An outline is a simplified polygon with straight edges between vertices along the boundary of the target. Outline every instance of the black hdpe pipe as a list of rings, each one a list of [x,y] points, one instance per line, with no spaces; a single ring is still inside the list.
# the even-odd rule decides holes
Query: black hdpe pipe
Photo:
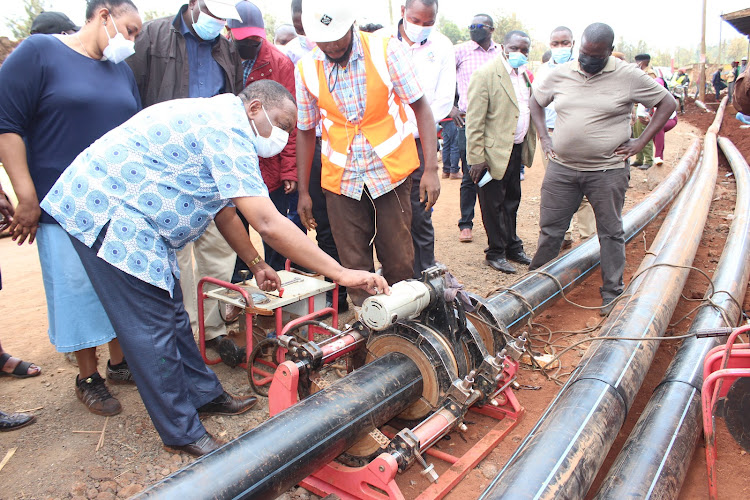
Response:
[[[645,499],[674,499],[678,495],[702,430],[701,409],[701,392],[703,380],[703,361],[710,350],[720,344],[716,338],[688,338],[681,345],[661,382],[657,387],[617,458],[603,481],[595,498],[604,499],[640,498]],[[742,314],[738,306],[742,302],[750,274],[750,173],[743,157],[729,140],[721,138],[719,143],[732,168],[736,179],[737,195],[734,217],[724,250],[713,277],[716,292],[711,296],[717,307],[705,307],[698,312],[687,333],[694,333],[702,330],[737,326]],[[718,307],[725,311],[725,318]]]
[[[659,345],[658,341],[611,340],[594,342],[566,384],[510,460],[479,498],[482,499],[515,498],[584,498],[622,426]],[[677,198],[631,285],[630,297],[616,306],[603,328],[602,336],[647,338],[661,336],[666,328],[688,275],[688,270],[673,266],[689,266],[692,262],[702,235],[716,180],[716,162],[706,161],[705,154],[703,164]]]
[[[288,409],[213,453],[200,459],[145,491],[141,495],[155,498],[181,496],[188,498],[272,498],[296,484],[347,449],[352,439],[343,446],[335,440],[322,441],[323,437],[318,430],[307,430],[302,426],[311,419],[308,407],[322,408],[326,414],[344,413],[341,406],[347,402],[328,397],[323,401],[320,394],[326,394],[339,384],[357,388],[359,397],[367,397],[373,405],[390,406],[389,416],[379,420],[358,418],[360,409],[345,408],[346,420],[340,420],[348,433],[357,431],[357,436],[381,425],[410,405],[421,393],[421,380],[418,375],[420,389],[399,396],[403,399],[395,405],[387,390],[369,391],[352,379],[366,369],[365,377],[371,377],[373,363],[354,372],[330,387]],[[678,193],[694,168],[700,151],[700,142],[696,140],[669,176],[647,198],[624,217],[626,239],[630,240],[648,224]],[[546,266],[545,270],[556,277],[566,289],[578,283],[599,264],[599,241],[585,243]],[[535,308],[546,308],[552,301],[544,293],[559,297],[559,289],[548,276],[535,275],[518,282],[519,293],[532,293]],[[516,323],[529,313],[520,300],[507,293],[501,293],[502,298],[497,303],[491,298],[496,318],[504,325]],[[267,439],[265,435],[270,427],[284,430],[296,438],[289,443]],[[299,450],[296,443],[297,439],[305,441],[311,440],[319,445]],[[416,368],[412,362],[402,359],[400,364],[390,369],[401,371],[406,364],[410,370]],[[252,450],[265,450],[261,461]],[[286,460],[295,460],[293,468]],[[276,459],[276,454],[283,454],[283,458]],[[256,487],[254,480],[262,483]]]
[[[286,491],[345,451],[367,432],[386,423],[403,411],[422,395],[422,379],[418,367],[404,354],[390,353],[368,364],[344,378],[303,400],[217,450],[201,458],[143,492],[138,498],[193,499],[273,499]]]
[[[561,297],[560,286],[548,276],[537,274],[531,274],[518,281],[511,287],[511,291],[505,291],[483,301],[484,309],[489,312],[496,322],[513,332],[523,327],[526,323],[530,314],[528,306],[532,306],[534,316],[551,305]],[[687,150],[679,163],[665,180],[646,198],[623,217],[623,224],[626,242],[630,241],[642,231],[675,197],[682,189],[698,161],[700,153],[700,140],[696,139]],[[540,270],[555,276],[566,293],[581,282],[600,265],[600,248],[598,239],[594,236],[548,264]],[[521,300],[518,295],[522,296],[526,301]]]

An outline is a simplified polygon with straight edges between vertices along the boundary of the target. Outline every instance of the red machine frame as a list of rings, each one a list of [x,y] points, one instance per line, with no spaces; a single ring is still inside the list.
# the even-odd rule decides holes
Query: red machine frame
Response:
[[[308,490],[322,498],[333,493],[343,500],[401,500],[405,498],[395,480],[398,473],[398,463],[389,453],[382,453],[366,466],[357,468],[331,462],[299,483]],[[439,483],[434,483],[418,496],[418,500],[441,499],[448,493],[483,459],[500,443],[517,424],[524,412],[509,384],[495,400],[498,406],[486,405],[480,408],[471,408],[471,411],[496,419],[498,423],[463,455],[459,457],[431,448],[423,453],[452,465],[441,474]],[[275,374],[269,393],[269,411],[272,416],[297,403],[298,397],[299,371],[295,363],[287,361],[281,364]],[[510,377],[514,376],[519,364],[514,363]]]
[[[740,377],[750,377],[750,344],[734,344],[740,334],[750,332],[750,326],[744,326],[733,331],[725,345],[715,347],[708,354],[704,362],[703,383],[701,396],[702,404],[704,433],[706,448],[706,461],[708,478],[709,496],[710,500],[716,500],[718,496],[718,487],[716,479],[715,463],[717,458],[715,429],[713,412],[717,401],[726,396],[733,382]]]
[[[248,306],[244,309],[246,329],[246,353],[245,362],[237,365],[247,370],[247,364],[253,349],[253,320],[257,310],[252,307],[253,303],[249,293],[239,285],[230,283],[210,277],[203,277],[198,284],[198,307],[199,349],[204,362],[208,365],[214,365],[221,362],[220,358],[211,359],[207,357],[205,342],[205,318],[204,301],[210,297],[204,292],[204,285],[208,283],[240,293]],[[338,284],[336,283],[332,293],[332,306],[315,311],[314,296],[308,297],[308,314],[292,321],[286,326],[313,319],[330,314],[332,315],[332,323],[336,328],[338,324]],[[284,327],[282,318],[283,308],[274,308],[275,324],[276,337],[289,330]],[[308,329],[308,337],[310,341],[314,340],[314,335],[319,329],[311,325]],[[285,350],[280,349],[278,362],[283,362]],[[260,374],[268,376],[267,380],[271,380],[274,375],[264,372]],[[286,270],[291,271],[290,263],[287,259]],[[283,288],[279,290],[280,297],[283,293]]]

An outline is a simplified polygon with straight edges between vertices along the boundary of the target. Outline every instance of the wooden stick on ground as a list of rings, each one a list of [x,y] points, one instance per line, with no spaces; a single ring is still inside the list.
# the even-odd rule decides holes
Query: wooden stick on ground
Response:
[[[17,413],[29,413],[31,412],[40,410],[44,408],[42,405],[41,407],[40,407],[29,409],[18,410]]]
[[[91,431],[77,430],[73,430],[72,433],[85,434],[101,434],[101,431]]]
[[[107,416],[102,430],[100,438],[95,451],[99,451],[99,449],[103,446],[105,434],[106,429],[109,418],[109,416]]]
[[[3,468],[9,461],[17,450],[17,447],[13,447],[15,448],[12,448],[8,451],[3,459],[0,463],[0,472]]]

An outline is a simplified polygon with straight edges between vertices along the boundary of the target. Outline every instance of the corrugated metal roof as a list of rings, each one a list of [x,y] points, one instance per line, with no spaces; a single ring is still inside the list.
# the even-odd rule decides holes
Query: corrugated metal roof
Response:
[[[750,7],[742,10],[722,15],[722,19],[730,24],[739,32],[747,36],[750,36]]]

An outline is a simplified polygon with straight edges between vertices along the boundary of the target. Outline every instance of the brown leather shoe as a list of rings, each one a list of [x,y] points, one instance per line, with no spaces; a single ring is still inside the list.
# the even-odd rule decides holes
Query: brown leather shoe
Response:
[[[564,239],[564,240],[561,246],[561,250],[566,250],[572,248],[573,244],[573,242],[572,240]]]
[[[184,452],[196,457],[199,457],[214,451],[222,446],[226,442],[215,438],[207,432],[195,442],[184,445],[177,446],[173,445],[165,445],[164,448],[168,451],[174,453]]]
[[[206,404],[197,409],[199,416],[220,415],[239,415],[251,409],[257,403],[257,398],[253,396],[245,398],[241,398],[231,395],[224,390],[223,394]]]
[[[464,228],[460,230],[459,239],[460,240],[458,241],[467,243],[472,241],[473,239],[472,234],[472,230],[469,228]]]
[[[443,171],[442,176],[443,179],[449,179],[450,177],[450,172],[447,172]]]
[[[457,173],[451,173],[449,177],[452,180],[461,180],[463,179],[463,175],[459,172],[455,172]]]

